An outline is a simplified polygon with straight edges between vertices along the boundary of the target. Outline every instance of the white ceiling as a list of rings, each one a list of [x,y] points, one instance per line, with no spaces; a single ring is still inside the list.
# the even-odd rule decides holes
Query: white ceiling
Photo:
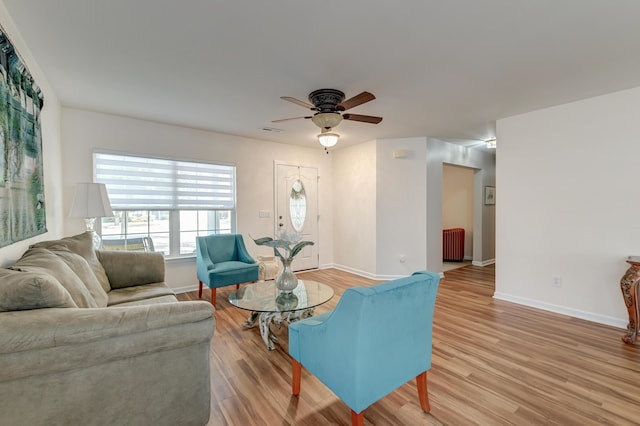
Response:
[[[510,116],[640,85],[640,2],[636,0],[421,0],[388,1],[372,0],[273,0],[269,1],[163,0],[3,0],[27,44],[64,105],[284,143],[321,148],[315,137],[319,130],[307,119],[274,124],[271,120],[308,115],[308,110],[279,98],[286,95],[306,101],[308,93],[319,88],[336,88],[346,93],[347,98],[368,90],[378,98],[348,112],[385,117],[379,125],[344,121],[335,130],[342,135],[337,148],[379,138],[429,136],[460,142],[489,139],[495,135],[495,120]],[[282,129],[281,133],[263,131],[264,126]]]

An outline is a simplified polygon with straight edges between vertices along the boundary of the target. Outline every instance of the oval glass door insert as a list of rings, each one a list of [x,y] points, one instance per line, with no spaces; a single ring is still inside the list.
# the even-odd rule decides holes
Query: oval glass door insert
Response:
[[[303,183],[298,179],[293,183],[290,195],[290,217],[293,227],[296,232],[300,232],[303,230],[307,211],[307,202],[305,189]]]

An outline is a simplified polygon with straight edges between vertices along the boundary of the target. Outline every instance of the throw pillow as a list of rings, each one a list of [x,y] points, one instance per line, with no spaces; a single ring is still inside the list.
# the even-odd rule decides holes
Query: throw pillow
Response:
[[[93,234],[89,231],[71,237],[67,237],[57,240],[44,241],[31,245],[30,248],[49,248],[57,245],[61,245],[67,248],[71,251],[83,257],[88,262],[105,292],[109,292],[111,288],[109,282],[107,275],[102,265],[99,261],[95,252],[93,241]]]
[[[71,297],[78,307],[83,308],[87,308],[98,307],[90,292],[81,280],[67,264],[63,260],[47,249],[41,248],[33,248],[26,251],[22,257],[9,268],[17,271],[50,274],[68,291]]]
[[[60,258],[71,268],[84,284],[87,288],[96,302],[98,307],[107,307],[108,298],[107,294],[102,287],[89,264],[84,258],[63,246],[52,246],[49,250]]]
[[[52,275],[26,272],[20,272],[7,269],[0,269],[0,312],[37,309],[44,308],[78,308],[67,291]]]

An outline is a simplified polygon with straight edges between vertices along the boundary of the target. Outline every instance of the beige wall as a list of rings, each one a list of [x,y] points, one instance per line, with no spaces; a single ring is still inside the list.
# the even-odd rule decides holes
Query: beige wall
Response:
[[[376,279],[386,279],[408,275],[415,271],[426,269],[426,171],[425,160],[426,138],[402,138],[398,139],[382,139],[334,151],[333,156],[334,188],[334,263],[336,267]],[[403,150],[405,154],[402,158],[394,158],[393,151]]]
[[[366,276],[375,277],[376,267],[376,142],[374,141],[336,150],[331,153],[333,164],[333,225],[334,257],[333,262],[336,267]]]
[[[426,269],[427,262],[426,241],[427,236],[426,227],[428,219],[426,209],[428,195],[426,189],[426,137],[412,138],[384,139],[377,140],[377,161],[376,212],[377,222],[376,255],[377,253],[376,272],[379,278],[390,278],[409,275],[413,272]],[[404,152],[404,156],[394,157],[394,151]]]
[[[474,177],[474,170],[469,168],[447,165],[443,165],[442,219],[443,229],[458,228],[463,228],[465,231],[465,242],[464,255],[466,259],[471,259],[473,252],[473,211],[474,193],[473,189]]]
[[[62,227],[64,212],[61,201],[62,197],[60,143],[60,121],[61,107],[58,99],[14,24],[5,7],[3,2],[0,2],[0,22],[31,73],[36,83],[42,90],[44,97],[44,105],[41,117],[42,138],[44,161],[45,200],[47,217],[47,233],[11,245],[0,249],[0,266],[6,266],[19,258],[29,245],[44,239],[54,239],[62,236]]]

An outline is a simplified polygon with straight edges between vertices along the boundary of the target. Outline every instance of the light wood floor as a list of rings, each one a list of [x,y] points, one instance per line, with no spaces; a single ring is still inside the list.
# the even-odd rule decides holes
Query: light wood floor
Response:
[[[640,345],[631,346],[621,343],[622,330],[493,299],[494,268],[469,266],[445,273],[438,292],[434,322],[432,367],[429,374],[430,415],[420,411],[415,382],[410,382],[365,410],[365,425],[640,425]],[[287,349],[287,327],[275,331],[281,342],[274,352],[267,351],[257,329],[243,330],[241,324],[248,315],[226,302],[233,287],[218,289],[217,324],[211,347],[212,412],[209,425],[349,425],[350,410],[323,385],[303,369],[301,395],[297,398],[290,395],[291,367]],[[337,294],[331,301],[318,309],[319,313],[333,308],[346,288],[357,285],[368,286],[376,282],[351,274],[331,269],[298,274],[331,285]],[[197,291],[180,295],[181,300],[197,299]]]

